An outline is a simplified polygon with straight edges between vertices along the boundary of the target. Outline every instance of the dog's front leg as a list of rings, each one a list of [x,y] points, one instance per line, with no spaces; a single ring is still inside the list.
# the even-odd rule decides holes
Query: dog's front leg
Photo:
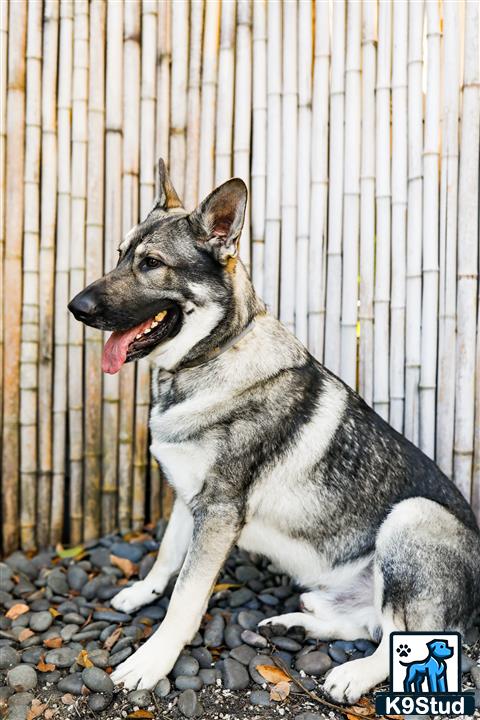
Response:
[[[115,683],[123,682],[127,688],[152,688],[158,681],[169,673],[183,648],[193,637],[198,629],[214,583],[229,552],[239,535],[239,515],[234,506],[229,504],[212,503],[210,498],[209,504],[203,503],[194,510],[194,531],[185,561],[174,589],[166,616],[161,626],[136,653],[119,666],[112,676]]]

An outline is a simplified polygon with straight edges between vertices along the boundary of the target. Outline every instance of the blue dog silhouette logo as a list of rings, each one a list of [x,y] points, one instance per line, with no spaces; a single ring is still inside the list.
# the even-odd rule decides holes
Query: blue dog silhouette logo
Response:
[[[404,693],[420,693],[424,692],[437,693],[445,693],[449,692],[447,677],[447,660],[453,656],[454,648],[448,645],[448,641],[441,639],[433,639],[426,643],[427,655],[424,659],[408,661],[399,660],[400,664],[406,668],[403,683]],[[399,657],[408,657],[411,651],[407,644],[403,644],[396,648]]]

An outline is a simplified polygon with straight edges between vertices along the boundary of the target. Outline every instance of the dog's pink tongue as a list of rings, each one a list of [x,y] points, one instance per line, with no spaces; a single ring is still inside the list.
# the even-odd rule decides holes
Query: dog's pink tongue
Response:
[[[126,360],[128,348],[130,344],[138,333],[150,325],[148,321],[126,331],[117,331],[112,333],[105,344],[103,352],[102,363],[102,370],[107,373],[114,374],[118,372]]]

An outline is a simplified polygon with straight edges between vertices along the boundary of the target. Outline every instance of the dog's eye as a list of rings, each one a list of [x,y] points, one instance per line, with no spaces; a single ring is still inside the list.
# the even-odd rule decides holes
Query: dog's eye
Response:
[[[158,258],[152,257],[146,257],[143,262],[142,264],[144,268],[148,269],[152,269],[157,268],[162,264],[160,260]]]

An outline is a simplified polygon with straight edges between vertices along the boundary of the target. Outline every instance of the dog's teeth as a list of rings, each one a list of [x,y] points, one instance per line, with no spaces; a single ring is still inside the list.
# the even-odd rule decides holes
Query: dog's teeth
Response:
[[[153,321],[150,327],[152,329],[158,326],[159,324],[158,322],[154,321]]]
[[[155,321],[156,321],[160,322],[165,316],[166,315],[166,311],[163,311],[159,313],[155,316]]]
[[[150,328],[146,328],[143,332],[143,334],[147,334],[151,332],[151,329]]]
[[[140,333],[136,335],[135,339],[140,339],[142,336],[142,334]]]

